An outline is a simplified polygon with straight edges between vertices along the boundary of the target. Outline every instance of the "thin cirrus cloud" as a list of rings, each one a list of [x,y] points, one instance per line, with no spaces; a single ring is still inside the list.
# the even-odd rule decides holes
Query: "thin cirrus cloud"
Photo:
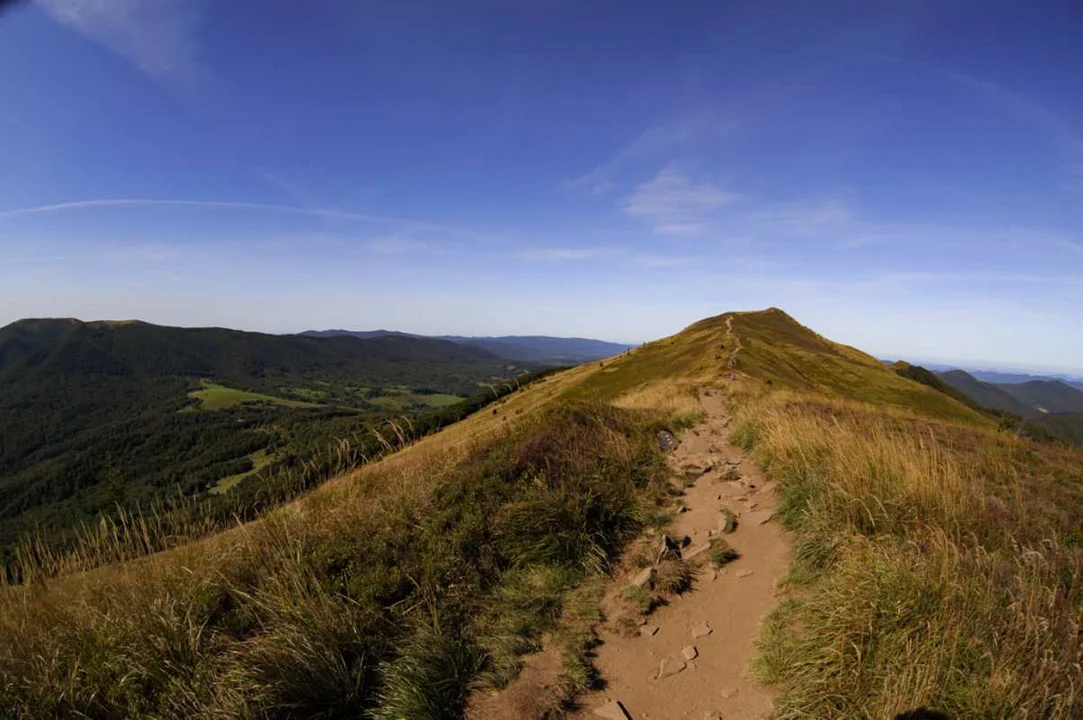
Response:
[[[695,140],[701,144],[708,130],[719,132],[728,128],[726,124],[718,122],[711,113],[700,113],[656,125],[644,131],[628,144],[618,150],[610,159],[578,177],[563,181],[564,188],[585,189],[598,194],[617,188],[616,176],[629,166],[671,151],[674,147]]]
[[[666,235],[697,235],[702,233],[713,213],[720,207],[736,200],[739,196],[709,182],[695,182],[671,166],[662,170],[651,180],[639,185],[623,203],[623,212],[646,221],[656,233]]]
[[[1068,173],[1077,188],[1083,190],[1083,139],[1066,120],[1044,106],[1019,93],[1000,84],[963,72],[928,63],[877,53],[861,53],[867,56],[885,62],[910,68],[942,78],[976,93],[1003,110],[1027,120],[1052,137],[1060,152]]]
[[[56,22],[86,37],[131,62],[143,72],[156,79],[189,77],[199,71],[201,64],[197,34],[202,22],[204,3],[200,0],[39,0],[40,4]]]
[[[302,207],[269,203],[226,201],[212,201],[172,199],[113,198],[76,201],[12,209],[0,211],[0,220],[97,208],[149,207],[205,209],[214,210],[234,210],[296,214],[331,219],[400,226],[418,230],[429,230],[473,234],[459,228],[417,220],[334,209]]]
[[[589,259],[597,256],[600,252],[595,248],[541,248],[523,251],[521,255],[524,259],[550,261],[572,261]]]

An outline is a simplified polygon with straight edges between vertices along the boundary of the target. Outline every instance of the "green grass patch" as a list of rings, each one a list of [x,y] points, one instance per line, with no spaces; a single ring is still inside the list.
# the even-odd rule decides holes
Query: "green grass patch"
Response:
[[[280,389],[283,394],[291,395],[303,398],[305,401],[314,402],[322,402],[328,398],[329,392],[325,390],[321,390],[312,388],[296,387],[284,387]]]
[[[246,472],[240,473],[221,479],[212,487],[208,491],[210,494],[217,495],[223,494],[228,492],[247,478],[257,473],[262,469],[268,466],[275,459],[264,448],[247,456],[252,463],[252,468]]]
[[[199,408],[205,410],[218,410],[245,404],[270,404],[296,408],[313,408],[322,407],[315,403],[291,400],[264,394],[230,388],[202,378],[200,382],[200,389],[191,391],[188,396],[200,402]]]
[[[397,411],[416,408],[438,408],[447,407],[461,402],[464,398],[456,395],[437,393],[428,394],[397,390],[391,393],[368,399],[369,403],[384,408]]]

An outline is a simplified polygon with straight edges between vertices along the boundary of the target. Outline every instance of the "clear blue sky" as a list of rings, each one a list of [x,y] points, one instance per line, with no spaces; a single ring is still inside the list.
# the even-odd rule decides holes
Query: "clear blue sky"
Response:
[[[542,333],[637,341],[666,335],[699,318],[728,310],[779,306],[826,335],[883,355],[1083,369],[1083,6],[1076,2],[642,2],[396,2],[240,0],[42,0],[0,13],[0,324],[23,316],[136,317],[165,324],[220,325],[277,332],[340,326],[470,334]]]

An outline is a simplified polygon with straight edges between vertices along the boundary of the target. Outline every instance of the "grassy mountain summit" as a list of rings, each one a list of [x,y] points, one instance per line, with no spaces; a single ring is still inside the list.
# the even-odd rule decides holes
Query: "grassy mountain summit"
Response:
[[[780,603],[765,623],[755,672],[778,690],[779,717],[880,718],[925,705],[955,717],[1077,717],[1083,712],[1079,608],[1083,602],[1083,452],[1017,437],[953,395],[904,375],[855,349],[825,339],[778,309],[719,315],[607,361],[572,368],[536,382],[437,433],[329,483],[254,522],[143,560],[0,591],[0,704],[16,715],[437,718],[460,717],[472,687],[501,688],[517,676],[525,655],[549,646],[562,665],[551,716],[596,681],[589,650],[596,639],[602,593],[629,540],[664,527],[680,491],[659,449],[658,432],[687,426],[702,417],[697,394],[706,387],[725,393],[734,421],[727,431],[769,473],[781,494],[778,518],[792,533],[795,557]]]

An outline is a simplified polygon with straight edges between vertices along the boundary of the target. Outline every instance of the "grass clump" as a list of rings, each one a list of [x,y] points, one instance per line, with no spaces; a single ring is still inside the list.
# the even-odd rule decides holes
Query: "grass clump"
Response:
[[[726,540],[717,536],[710,539],[710,549],[709,554],[710,560],[715,567],[721,567],[739,558],[739,553],[731,547]]]
[[[374,720],[441,720],[445,718],[461,716],[468,695],[469,685],[482,667],[484,655],[466,639],[443,632],[425,630],[413,635],[407,645],[400,650],[396,658],[382,667],[382,686],[379,692],[377,708],[369,716]]]
[[[621,599],[637,614],[643,616],[648,615],[660,605],[660,598],[648,589],[636,586],[628,586],[621,594]]]
[[[722,508],[723,520],[720,530],[723,534],[732,534],[737,529],[737,517],[733,510],[728,507]]]
[[[654,583],[655,589],[664,595],[670,595],[681,594],[691,589],[695,575],[691,566],[684,560],[677,558],[664,560],[658,565]]]

